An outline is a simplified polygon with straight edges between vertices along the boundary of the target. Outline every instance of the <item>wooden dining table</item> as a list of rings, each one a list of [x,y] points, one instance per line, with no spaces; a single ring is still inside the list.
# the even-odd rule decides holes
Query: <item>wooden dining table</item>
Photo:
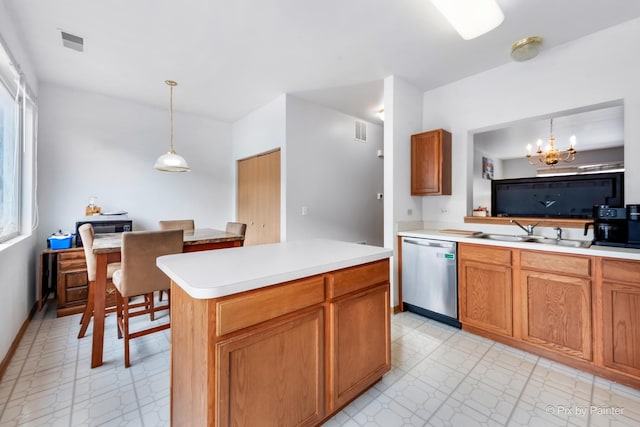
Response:
[[[103,361],[104,333],[107,278],[107,264],[121,261],[122,233],[106,233],[94,235],[93,252],[96,256],[96,276],[94,298],[93,333],[91,367],[94,368],[102,365]],[[209,228],[200,228],[193,231],[185,231],[184,238],[183,252],[192,252],[219,249],[242,246],[245,237],[223,231]]]

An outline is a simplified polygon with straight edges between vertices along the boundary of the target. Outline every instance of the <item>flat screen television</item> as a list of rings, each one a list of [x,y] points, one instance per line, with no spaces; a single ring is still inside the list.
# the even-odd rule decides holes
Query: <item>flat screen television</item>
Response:
[[[553,218],[573,218],[578,219],[591,218],[593,205],[608,205],[612,207],[624,207],[624,172],[581,175],[492,180],[492,205],[491,210],[492,216],[515,216]]]

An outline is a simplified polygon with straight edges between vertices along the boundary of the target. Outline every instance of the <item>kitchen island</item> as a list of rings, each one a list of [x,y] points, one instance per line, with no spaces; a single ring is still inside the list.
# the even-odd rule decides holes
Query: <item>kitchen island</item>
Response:
[[[171,424],[175,426],[252,425],[318,425],[378,381],[390,368],[390,344],[389,249],[329,240],[315,239],[160,257],[156,263],[171,279]]]

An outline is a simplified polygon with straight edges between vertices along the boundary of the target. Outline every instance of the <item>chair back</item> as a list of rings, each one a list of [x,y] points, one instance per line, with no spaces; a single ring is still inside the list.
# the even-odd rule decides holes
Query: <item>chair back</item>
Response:
[[[244,236],[242,237],[245,238],[247,225],[243,223],[233,222],[227,222],[225,231],[228,233]],[[244,241],[243,239],[242,244],[243,246]]]
[[[195,228],[195,221],[192,219],[188,219],[184,220],[159,220],[159,229],[162,230],[185,230],[183,231],[193,232]]]
[[[92,282],[96,280],[96,266],[97,264],[95,255],[93,252],[94,230],[92,224],[87,223],[80,226],[78,230],[80,234],[83,245],[87,269],[87,276],[89,281]]]
[[[123,297],[136,296],[170,288],[170,280],[156,265],[156,258],[165,255],[181,253],[183,249],[183,230],[171,230],[130,232],[122,234],[121,262],[122,266],[121,271],[119,290]]]

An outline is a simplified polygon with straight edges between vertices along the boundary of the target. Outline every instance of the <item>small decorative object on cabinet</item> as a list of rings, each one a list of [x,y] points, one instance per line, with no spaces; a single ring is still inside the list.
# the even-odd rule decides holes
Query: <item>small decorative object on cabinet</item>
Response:
[[[431,131],[422,133],[411,136],[411,195],[451,195],[451,135],[448,131],[441,129]]]

